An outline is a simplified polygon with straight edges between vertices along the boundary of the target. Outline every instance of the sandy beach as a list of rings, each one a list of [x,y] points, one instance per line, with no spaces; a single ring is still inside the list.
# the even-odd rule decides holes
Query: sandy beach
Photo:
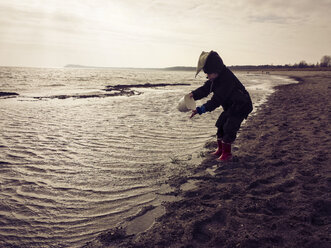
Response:
[[[94,241],[88,243],[83,247],[243,247],[247,248],[270,247],[292,247],[326,248],[331,246],[330,233],[331,210],[330,183],[330,117],[331,103],[330,99],[331,71],[272,71],[268,73],[290,76],[296,78],[300,83],[276,87],[276,92],[271,95],[266,103],[258,109],[255,115],[248,118],[246,125],[241,130],[235,144],[240,144],[240,149],[234,149],[234,161],[224,164],[216,163],[215,158],[206,154],[206,159],[197,168],[192,177],[188,178],[178,176],[172,183],[178,188],[179,201],[165,203],[166,214],[158,218],[152,228],[143,233],[128,236],[123,229],[110,231],[101,235]],[[189,181],[196,181],[196,186],[187,191],[180,191],[180,185]],[[212,151],[216,143],[206,144]]]

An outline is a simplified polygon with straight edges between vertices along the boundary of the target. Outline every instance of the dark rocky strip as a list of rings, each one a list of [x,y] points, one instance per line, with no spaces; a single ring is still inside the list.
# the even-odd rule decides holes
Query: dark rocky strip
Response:
[[[174,86],[188,86],[191,84],[183,83],[170,84],[166,83],[154,84],[147,83],[145,84],[138,84],[130,85],[122,84],[113,86],[109,85],[108,87],[107,85],[105,90],[108,91],[117,90],[121,90],[135,88],[153,88],[157,87]]]
[[[34,97],[32,98],[40,100],[47,99],[65,99],[72,98],[76,99],[93,98],[102,98],[106,97],[123,96],[128,96],[139,95],[142,93],[140,92],[139,92],[131,90],[117,90],[116,92],[108,93],[100,93],[82,94],[64,95],[59,95],[40,97]]]
[[[106,90],[105,88],[104,91],[112,93],[97,93],[83,94],[61,95],[47,96],[37,97],[33,97],[33,99],[43,100],[44,99],[65,99],[72,98],[76,99],[93,98],[102,98],[106,97],[123,96],[128,96],[139,95],[143,93],[135,90],[130,89],[133,88],[152,88],[170,86],[184,86],[188,85],[189,86],[190,84],[183,83],[171,84],[162,83],[158,84],[154,84],[146,83],[147,84],[127,85],[124,84],[120,85],[110,86],[106,86]],[[18,93],[4,92],[0,92],[0,97],[14,97],[19,95]]]
[[[12,92],[0,92],[0,97],[14,97],[20,95],[18,93]]]

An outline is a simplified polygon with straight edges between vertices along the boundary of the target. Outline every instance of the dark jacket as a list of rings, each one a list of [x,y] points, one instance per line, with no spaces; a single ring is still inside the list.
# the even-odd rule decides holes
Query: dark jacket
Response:
[[[250,96],[243,85],[231,71],[225,66],[222,71],[219,75],[213,82],[210,80],[206,81],[203,86],[200,87],[192,92],[194,100],[198,100],[203,98],[207,96],[212,92],[214,92],[212,98],[204,104],[206,111],[212,111],[221,105],[228,116],[229,115],[242,116],[247,119],[248,114],[253,110],[252,103]]]

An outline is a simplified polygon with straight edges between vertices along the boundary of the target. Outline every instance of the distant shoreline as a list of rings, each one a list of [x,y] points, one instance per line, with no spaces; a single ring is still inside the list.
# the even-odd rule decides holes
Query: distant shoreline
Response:
[[[331,67],[308,67],[302,68],[287,66],[275,65],[277,66],[269,65],[261,65],[257,66],[253,65],[237,65],[235,66],[228,66],[228,68],[232,70],[243,71],[269,71],[267,70],[273,71],[275,70],[280,71],[278,70],[285,71],[331,71]],[[196,67],[186,66],[177,66],[161,68],[145,68],[123,67],[106,67],[88,66],[72,64],[69,64],[64,66],[64,68],[68,68],[89,69],[127,69],[156,70],[177,71],[196,71]]]
[[[178,66],[159,68],[149,68],[127,67],[106,67],[90,66],[71,64],[69,64],[62,67],[51,67],[33,66],[35,67],[29,66],[5,66],[1,65],[0,68],[30,68],[53,69],[94,69],[107,70],[111,69],[116,70],[149,70],[154,71],[152,70],[171,71],[190,71],[195,72],[197,67],[185,66]],[[279,65],[275,66],[269,65],[263,65],[259,66],[251,65],[244,65],[242,66],[227,66],[230,70],[237,71],[243,71],[248,72],[261,71],[265,72],[270,71],[331,71],[331,67],[306,67],[302,68],[291,66],[283,66]]]

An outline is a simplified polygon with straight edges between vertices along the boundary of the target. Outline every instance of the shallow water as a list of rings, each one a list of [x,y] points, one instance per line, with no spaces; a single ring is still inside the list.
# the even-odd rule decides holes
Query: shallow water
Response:
[[[205,142],[211,139],[215,132],[214,123],[222,110],[218,110],[190,120],[189,113],[179,113],[176,108],[180,97],[203,84],[204,78],[194,79],[194,72],[178,72],[151,70],[91,69],[66,69],[12,68],[0,67],[0,92],[18,92],[20,96],[12,98],[0,98],[0,220],[0,246],[8,244],[23,246],[44,247],[75,247],[83,244],[99,233],[121,223],[147,205],[159,205],[161,200],[159,196],[161,186],[170,176],[188,173],[199,162],[197,158]],[[236,73],[251,94],[255,106],[261,104],[272,91],[272,86],[294,82],[289,79],[269,75]],[[103,97],[105,87],[109,85],[142,83],[189,83],[191,86],[173,86],[134,89],[141,94],[129,96]],[[59,99],[50,97],[57,95],[71,96],[92,93],[101,97]]]

